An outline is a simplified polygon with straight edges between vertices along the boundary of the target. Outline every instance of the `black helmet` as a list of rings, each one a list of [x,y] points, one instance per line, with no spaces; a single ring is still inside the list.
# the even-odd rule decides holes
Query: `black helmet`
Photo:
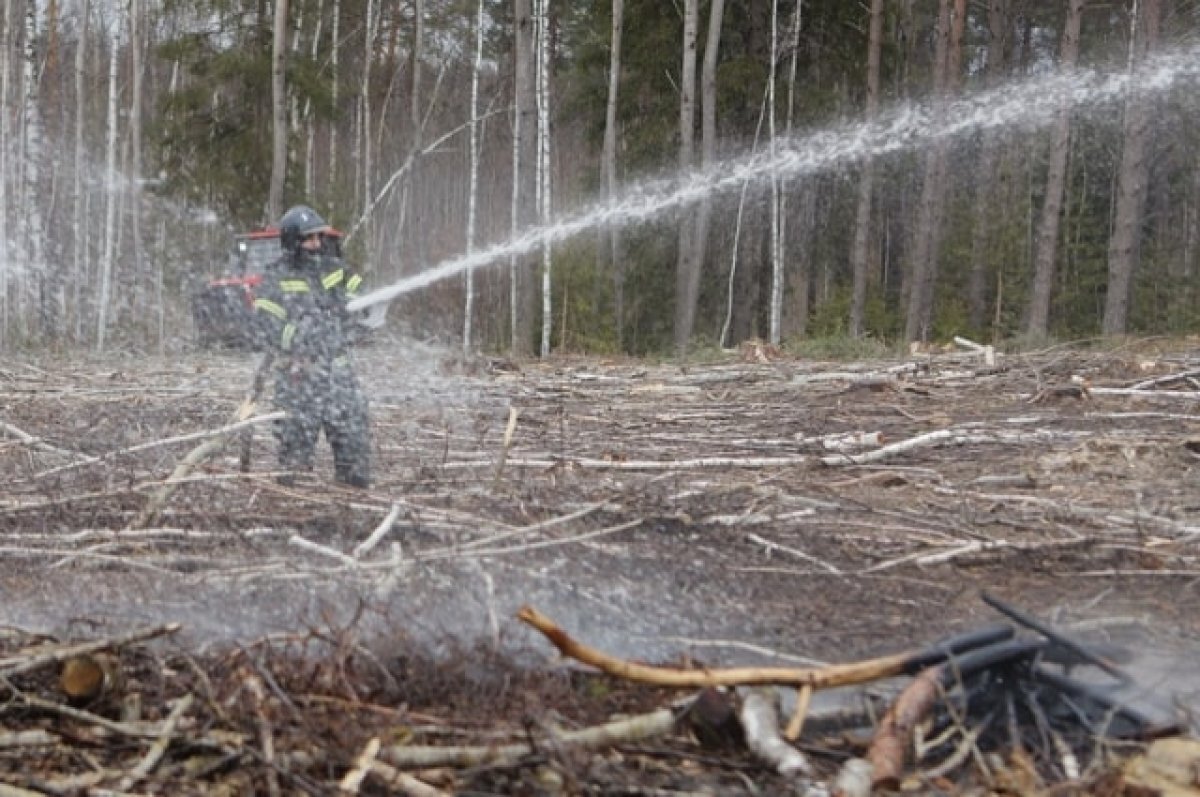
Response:
[[[286,252],[296,252],[305,238],[315,233],[322,233],[328,230],[329,226],[322,217],[311,208],[304,205],[297,205],[288,210],[279,221],[281,248]]]

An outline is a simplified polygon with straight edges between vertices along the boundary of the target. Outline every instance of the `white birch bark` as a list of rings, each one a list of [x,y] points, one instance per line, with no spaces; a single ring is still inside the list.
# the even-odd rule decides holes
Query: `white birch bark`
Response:
[[[339,86],[340,24],[341,0],[333,0],[332,8],[330,65],[331,73],[331,101],[333,108],[337,110],[339,99]],[[338,126],[334,124],[330,126],[329,141],[329,162],[328,184],[331,189],[336,185],[338,161],[337,157],[338,147]]]
[[[610,44],[610,63],[602,162],[605,198],[610,205],[615,201],[617,190],[616,161],[617,135],[617,115],[621,67],[624,0],[612,0],[612,24]],[[613,273],[614,289],[614,325],[618,350],[623,350],[624,295],[624,264],[622,259],[620,227],[614,224],[608,231],[609,261]],[[723,0],[714,0],[714,3],[723,3]]]
[[[100,287],[97,310],[96,351],[104,352],[113,273],[113,264],[117,231],[116,222],[118,199],[116,188],[117,183],[118,65],[119,37],[117,33],[119,28],[114,25],[110,43],[106,140],[105,198],[106,202],[105,215],[104,246],[101,262]]]
[[[305,103],[302,115],[305,123],[304,196],[310,198],[315,194],[315,154],[316,136],[315,121],[309,98]],[[315,61],[318,56],[323,29],[324,15],[324,0],[319,0],[316,16],[316,21],[310,49],[310,57]]]
[[[360,146],[361,158],[359,163],[362,195],[361,207],[365,210],[372,198],[372,149],[371,144],[372,112],[370,90],[376,27],[376,0],[367,0],[361,86],[360,91],[361,122],[360,129]],[[369,246],[372,239],[370,234],[364,237]]]
[[[676,310],[674,322],[674,339],[677,355],[682,356],[686,353],[693,332],[700,280],[699,265],[694,259],[695,251],[694,243],[695,235],[693,214],[685,210],[682,214],[679,228],[676,276]],[[683,32],[680,89],[680,140],[679,163],[680,172],[684,173],[694,167],[694,137],[697,33],[699,0],[685,0],[683,11]]]
[[[769,327],[769,340],[774,345],[779,345],[781,337],[781,321],[783,301],[783,259],[781,250],[780,219],[780,187],[778,175],[773,171],[771,177],[771,255],[772,273]],[[772,0],[771,23],[770,65],[768,79],[768,133],[770,158],[773,162],[776,157],[776,99],[775,84],[778,56],[778,0]]]
[[[484,0],[479,0],[477,7],[476,24],[475,54],[471,85],[470,128],[469,142],[470,150],[466,250],[468,255],[474,251],[475,244],[479,162],[478,121],[478,102],[480,75],[483,63],[483,40]],[[470,352],[472,345],[472,330],[474,295],[474,269],[467,269],[465,276],[466,281],[463,336],[463,351]]]
[[[547,228],[551,220],[550,138],[549,35],[549,0],[536,0],[538,9],[536,26],[537,112],[538,122],[537,201],[540,223]],[[542,244],[542,277],[543,307],[541,353],[543,357],[550,353],[552,322],[552,245],[547,238]]]
[[[0,19],[0,348],[6,344],[10,321],[9,312],[9,287],[12,265],[8,218],[11,158],[13,137],[10,122],[10,76],[12,68],[13,24],[13,0],[3,0],[3,15]]]
[[[144,317],[148,307],[148,277],[145,268],[141,223],[142,215],[142,175],[143,153],[142,149],[143,81],[143,59],[141,25],[141,0],[130,0],[129,23],[129,46],[131,58],[131,91],[129,116],[131,157],[130,194],[132,247],[134,291],[134,318]],[[160,304],[156,311],[162,313],[163,309]],[[163,343],[160,336],[159,343],[160,349]]]
[[[287,160],[287,124],[285,75],[287,52],[287,28],[288,0],[275,0],[274,15],[272,61],[272,88],[273,134],[272,163],[269,192],[266,213],[268,220],[273,221],[281,217],[283,191]]]
[[[43,133],[37,95],[39,62],[35,46],[37,39],[37,2],[26,2],[24,50],[22,60],[22,101],[20,151],[18,165],[21,176],[19,199],[17,206],[21,219],[21,240],[17,250],[23,261],[17,271],[18,281],[17,307],[18,319],[24,332],[28,332],[27,324],[32,308],[36,307],[33,294],[32,276],[46,268],[42,244],[44,232],[41,214],[40,189]]]
[[[71,305],[74,315],[73,321],[75,342],[82,342],[85,311],[83,299],[86,281],[85,264],[86,260],[87,224],[83,187],[84,155],[85,94],[84,90],[87,64],[86,60],[88,37],[89,10],[90,6],[88,0],[82,0],[78,12],[77,28],[78,32],[74,62],[75,107],[74,127],[72,191],[72,260]]]
[[[521,201],[522,171],[529,166],[522,161],[523,137],[529,135],[522,123],[521,99],[523,87],[529,71],[529,54],[522,35],[524,21],[522,17],[529,7],[529,0],[514,0],[514,94],[512,124],[512,176],[510,218],[510,233],[513,240],[517,237],[521,224]],[[510,314],[510,350],[513,356],[525,350],[521,340],[521,298],[520,257],[514,253],[509,262]]]

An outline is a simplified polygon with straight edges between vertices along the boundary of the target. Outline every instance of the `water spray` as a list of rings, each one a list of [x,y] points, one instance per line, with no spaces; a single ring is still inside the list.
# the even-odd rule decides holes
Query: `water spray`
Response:
[[[1132,72],[1106,73],[1080,69],[1061,72],[1054,76],[1001,86],[936,107],[918,104],[900,106],[871,122],[842,125],[777,142],[773,153],[748,155],[688,173],[680,178],[649,181],[628,188],[622,195],[576,212],[552,224],[532,227],[510,240],[441,263],[428,270],[367,293],[347,304],[350,311],[364,310],[467,271],[530,252],[589,230],[626,225],[646,220],[775,175],[792,178],[914,148],[919,145],[1001,127],[1037,128],[1052,120],[1061,109],[1117,102],[1133,89],[1159,95],[1183,80],[1200,76],[1200,43],[1188,47],[1157,53]]]

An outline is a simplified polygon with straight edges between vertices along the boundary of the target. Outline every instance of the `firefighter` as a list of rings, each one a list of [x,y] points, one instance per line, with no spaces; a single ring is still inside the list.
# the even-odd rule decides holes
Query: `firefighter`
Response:
[[[267,270],[255,301],[255,315],[264,344],[274,353],[274,393],[276,405],[289,414],[275,426],[281,468],[288,471],[311,471],[316,443],[323,429],[332,448],[335,462],[335,478],[341,483],[364,488],[370,485],[370,439],[367,401],[359,386],[346,350],[350,323],[344,306],[360,279],[348,276],[339,258],[328,258],[327,249],[332,230],[315,210],[303,205],[290,208],[279,221],[282,255],[273,268]],[[280,478],[286,484],[293,483],[291,474]]]

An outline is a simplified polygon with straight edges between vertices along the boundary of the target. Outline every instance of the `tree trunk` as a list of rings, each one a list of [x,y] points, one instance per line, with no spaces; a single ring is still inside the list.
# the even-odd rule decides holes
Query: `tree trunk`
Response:
[[[104,352],[113,273],[116,236],[116,214],[118,199],[116,192],[107,191],[105,201],[104,249],[101,264],[100,287],[97,309],[96,351]],[[116,32],[118,28],[114,23],[110,46],[108,81],[108,98],[106,140],[106,185],[117,185],[118,91],[118,65],[119,39]]]
[[[13,32],[13,0],[4,0],[0,22],[0,89],[0,229],[9,230],[9,175],[12,161],[11,154],[13,138],[10,120],[10,77],[12,66],[10,55],[15,38]],[[10,246],[0,246],[0,350],[6,347],[10,326],[9,305],[9,292],[12,264]]]
[[[550,63],[549,0],[535,0],[538,6],[536,35],[537,105],[538,116],[537,143],[538,217],[543,229],[549,229],[552,204],[551,189],[551,116],[549,70]],[[552,297],[552,243],[545,237],[542,244],[542,319],[541,356],[546,357],[550,354],[553,316]]]
[[[997,133],[993,130],[986,130],[981,137],[977,188],[973,212],[971,260],[967,286],[968,315],[970,327],[975,330],[983,330],[987,319],[987,288],[989,281],[989,244],[993,222],[992,216],[996,190],[995,177],[997,158]],[[1001,78],[1007,61],[1011,21],[1011,0],[989,0],[988,7],[989,40],[987,45],[986,84],[989,88],[995,86]]]
[[[1058,251],[1060,220],[1063,202],[1071,132],[1071,108],[1065,105],[1057,114],[1052,131],[1046,187],[1035,243],[1034,274],[1024,333],[1033,338],[1044,337],[1047,333]],[[1060,71],[1069,73],[1075,69],[1078,56],[1082,11],[1086,0],[1067,0],[1067,12],[1061,47]]]
[[[514,0],[514,89],[512,231],[514,235],[535,221],[535,207],[536,113],[535,72],[533,66],[534,43],[532,9],[532,0]],[[512,352],[515,357],[532,353],[535,291],[530,257],[516,256],[510,264],[512,323]]]
[[[724,0],[711,0],[705,51],[701,74],[701,169],[707,173],[713,168],[716,161],[717,141],[717,65],[719,56],[724,13]],[[708,258],[708,244],[711,222],[712,198],[706,195],[701,201],[698,209],[694,233],[692,258],[696,272],[701,273]]]
[[[617,115],[621,68],[621,54],[624,8],[624,0],[612,0],[612,23],[610,45],[609,77],[602,156],[602,168],[606,201],[611,205],[616,202],[617,186],[616,155],[617,143]],[[612,225],[608,231],[608,257],[613,276],[614,298],[614,328],[618,352],[624,350],[624,287],[625,273],[619,225]],[[714,0],[715,6],[724,0]]]
[[[287,137],[288,133],[285,77],[287,52],[287,30],[288,0],[275,0],[272,55],[272,94],[273,128],[272,168],[266,213],[268,221],[273,222],[282,216],[283,191],[287,165]]]
[[[863,164],[859,182],[854,232],[851,255],[852,281],[852,295],[848,331],[850,337],[859,337],[863,334],[869,270],[868,260],[874,178],[875,173],[873,159],[868,156]],[[883,0],[871,0],[869,15],[865,123],[870,124],[878,112],[880,88],[880,71],[883,24]]]
[[[694,326],[700,282],[699,264],[695,259],[695,220],[693,214],[685,210],[681,215],[678,237],[676,284],[676,304],[674,324],[675,351],[681,356],[686,354]],[[699,0],[685,0],[683,12],[683,33],[680,90],[680,134],[679,167],[682,175],[694,167],[694,144],[696,65]]]
[[[484,0],[479,0],[477,8],[476,25],[475,57],[472,76],[471,91],[469,155],[468,215],[466,237],[466,250],[468,255],[474,252],[475,244],[479,164],[478,103],[480,74],[482,69],[483,49]],[[463,333],[463,352],[470,352],[472,345],[472,329],[474,296],[474,270],[468,269],[465,275],[465,299]]]
[[[905,328],[905,341],[925,339],[928,335],[933,313],[933,290],[937,274],[938,242],[944,202],[948,146],[944,139],[940,139],[927,149],[924,167],[924,175],[911,255],[909,297]],[[934,111],[945,106],[949,91],[952,27],[951,0],[940,0],[934,70]],[[965,0],[953,0],[956,12],[960,6],[965,6]]]
[[[78,20],[79,40],[76,46],[74,65],[75,111],[74,126],[72,188],[72,220],[71,225],[72,255],[71,305],[74,315],[73,333],[76,344],[82,342],[85,310],[84,295],[87,233],[83,187],[84,161],[85,94],[84,89],[87,67],[86,60],[90,3],[84,0],[78,10]],[[0,174],[4,165],[0,160]],[[0,284],[0,297],[4,287]],[[4,148],[0,143],[0,154]]]
[[[142,235],[142,171],[143,163],[142,138],[143,92],[143,67],[141,26],[142,8],[140,0],[130,0],[130,21],[131,91],[129,120],[131,156],[130,194],[131,216],[132,253],[135,307],[133,317],[138,318],[148,318],[149,290],[150,280],[145,265]],[[158,341],[159,351],[163,350],[164,342],[160,337]],[[162,313],[162,308],[157,306],[155,313]]]
[[[1113,226],[1108,251],[1108,282],[1102,328],[1104,335],[1120,335],[1126,333],[1133,274],[1137,260],[1148,178],[1148,159],[1152,98],[1140,92],[1134,81],[1127,94],[1124,123],[1124,142],[1117,180]],[[1140,14],[1135,15],[1136,30],[1131,41],[1131,70],[1154,49],[1158,36],[1161,13],[1161,0],[1141,0]]]
[[[338,109],[339,103],[339,86],[340,76],[339,65],[341,41],[340,30],[341,0],[333,0],[331,25],[330,80],[331,104],[334,109]],[[338,164],[338,124],[331,124],[329,136],[329,158],[327,185],[331,191],[337,187]]]
[[[784,267],[781,245],[781,232],[780,215],[781,207],[779,176],[773,171],[771,177],[770,236],[771,287],[769,314],[769,343],[778,346],[781,339],[781,321],[783,305]],[[778,0],[772,0],[771,10],[768,82],[768,125],[769,157],[773,163],[776,158],[777,135],[776,126],[776,95],[775,88],[778,57]]]

